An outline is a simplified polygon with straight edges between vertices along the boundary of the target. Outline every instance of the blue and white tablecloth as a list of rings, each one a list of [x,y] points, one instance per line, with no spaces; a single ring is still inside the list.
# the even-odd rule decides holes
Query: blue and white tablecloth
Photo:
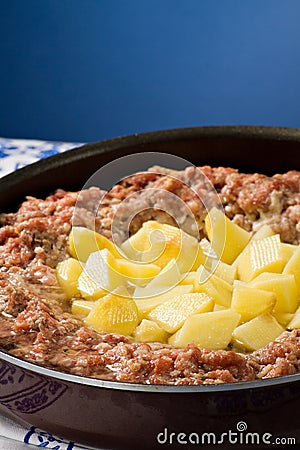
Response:
[[[41,159],[48,157],[57,153],[61,153],[72,148],[82,145],[81,143],[67,142],[41,141],[41,140],[16,139],[0,138],[0,177],[1,177],[22,167]]]
[[[81,143],[44,141],[38,140],[10,139],[0,137],[0,178],[24,166],[57,153],[61,153],[75,147],[82,145]],[[34,427],[24,427],[18,424],[6,417],[0,415],[0,449],[7,450],[25,450],[36,447],[57,450],[82,450],[82,447],[72,442],[66,442],[59,438],[52,435],[46,431],[38,429]]]

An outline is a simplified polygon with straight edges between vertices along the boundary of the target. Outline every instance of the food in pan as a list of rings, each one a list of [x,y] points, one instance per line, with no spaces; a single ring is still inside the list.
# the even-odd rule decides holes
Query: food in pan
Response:
[[[154,384],[210,384],[268,378],[299,372],[300,341],[299,280],[299,263],[300,173],[294,171],[271,177],[255,174],[240,174],[236,169],[201,167],[211,184],[204,182],[196,168],[192,167],[179,171],[156,167],[124,179],[107,193],[95,187],[79,192],[58,191],[44,200],[28,197],[17,212],[1,215],[0,330],[1,348],[14,355],[47,367],[75,374],[110,380]],[[175,194],[193,214],[194,222],[184,209],[173,205],[167,193]],[[131,213],[128,237],[121,225]],[[217,194],[224,213],[213,206]],[[112,233],[116,211],[118,225]],[[171,214],[175,208],[177,223]],[[155,190],[159,191],[159,196],[152,195]]]

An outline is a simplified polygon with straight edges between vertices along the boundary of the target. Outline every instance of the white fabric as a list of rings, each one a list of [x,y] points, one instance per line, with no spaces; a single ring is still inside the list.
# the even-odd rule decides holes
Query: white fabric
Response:
[[[0,414],[0,448],[6,450],[10,449],[15,450],[29,450],[29,445],[50,449],[55,450],[82,450],[82,447],[77,445],[74,443],[65,441],[47,432],[41,430],[33,426],[27,428],[22,426],[10,419]]]

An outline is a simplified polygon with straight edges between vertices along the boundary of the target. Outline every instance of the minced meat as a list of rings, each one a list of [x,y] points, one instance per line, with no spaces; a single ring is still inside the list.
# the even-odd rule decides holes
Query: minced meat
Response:
[[[130,210],[132,219],[129,225],[130,234],[136,232],[145,221],[150,219],[175,224],[172,214],[176,208],[176,217],[183,229],[192,234],[200,233],[202,238],[207,207],[217,201],[221,203],[228,217],[249,231],[258,229],[262,224],[267,223],[280,234],[283,241],[295,244],[300,243],[300,173],[295,171],[271,177],[258,174],[240,174],[237,170],[229,168],[213,168],[206,166],[200,169],[207,179],[194,167],[179,171],[156,167],[126,178],[106,193],[96,187],[80,192],[67,192],[60,190],[43,200],[29,196],[16,213],[2,214],[0,218],[0,347],[14,355],[50,368],[75,374],[109,380],[154,384],[212,384],[268,378],[300,372],[300,331],[284,332],[276,341],[257,351],[247,355],[237,353],[232,351],[199,349],[193,343],[182,349],[160,344],[133,343],[129,337],[108,333],[99,333],[86,327],[81,319],[72,315],[67,300],[56,279],[55,268],[58,263],[68,257],[67,243],[72,224],[93,228],[107,237],[112,238],[113,221],[118,210],[118,224],[125,224]],[[184,208],[178,210],[166,193],[175,194],[190,210],[195,220],[191,221]],[[127,236],[121,227],[115,238],[121,243]]]

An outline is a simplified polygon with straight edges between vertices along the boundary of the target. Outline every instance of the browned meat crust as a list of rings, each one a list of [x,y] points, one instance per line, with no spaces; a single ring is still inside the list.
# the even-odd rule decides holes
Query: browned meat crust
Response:
[[[195,215],[198,228],[202,232],[206,210],[204,206],[215,200],[215,193],[194,167],[178,172],[160,168],[154,168],[145,173],[137,174],[124,180],[107,193],[94,188],[78,193],[59,191],[44,200],[29,197],[16,213],[2,214],[0,233],[0,346],[13,354],[55,369],[77,374],[112,380],[159,384],[203,384],[232,382],[274,377],[299,372],[300,368],[300,331],[286,332],[277,340],[251,355],[243,355],[229,351],[211,351],[197,348],[192,343],[185,349],[178,349],[165,345],[132,343],[124,336],[97,333],[85,327],[83,322],[69,313],[64,295],[57,283],[54,267],[67,256],[67,240],[72,223],[93,228],[95,222],[98,231],[110,237],[113,218],[117,208],[121,208],[118,214],[121,218],[126,216],[131,205],[130,200],[123,207],[120,202],[135,193],[143,193],[141,203],[151,203],[146,213],[138,214],[131,224],[131,232],[135,232],[145,220],[152,218],[169,223],[174,219],[162,209],[165,196],[154,197],[148,193],[149,189],[163,190],[178,195]],[[300,203],[300,172],[292,172],[272,177],[256,174],[240,174],[234,169],[205,167],[201,168],[218,193],[227,215],[242,226],[249,230],[267,222],[277,231],[285,242],[299,243],[299,233]],[[125,239],[120,233],[119,240]]]

